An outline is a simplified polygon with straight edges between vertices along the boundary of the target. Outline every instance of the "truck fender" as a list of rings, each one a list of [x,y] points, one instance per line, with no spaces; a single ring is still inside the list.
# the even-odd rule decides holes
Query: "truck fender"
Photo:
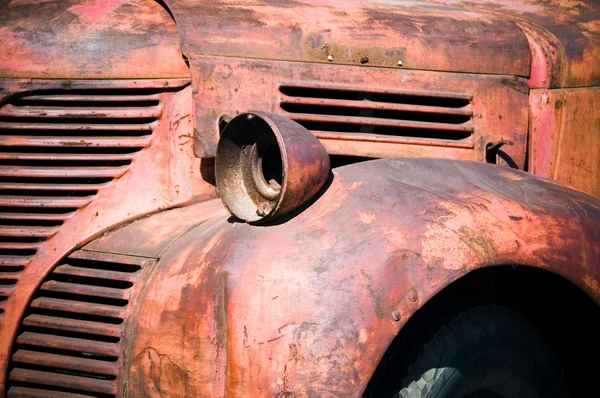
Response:
[[[373,160],[334,169],[332,182],[318,199],[288,219],[257,227],[240,222],[219,208],[211,218],[179,237],[161,257],[139,295],[133,329],[129,333],[126,387],[131,391],[143,391],[152,396],[360,396],[386,350],[406,322],[424,304],[452,282],[478,268],[510,264],[543,268],[569,280],[598,302],[600,298],[600,200],[527,173],[481,163],[434,159]],[[183,220],[199,205],[174,211]],[[104,247],[110,247],[110,238],[104,240]]]

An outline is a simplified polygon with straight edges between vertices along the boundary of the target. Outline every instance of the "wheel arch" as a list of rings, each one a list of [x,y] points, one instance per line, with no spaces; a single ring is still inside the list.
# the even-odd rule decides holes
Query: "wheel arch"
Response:
[[[427,341],[445,324],[460,313],[471,308],[483,305],[500,305],[515,310],[527,318],[543,335],[546,343],[557,358],[563,371],[571,396],[585,396],[590,394],[588,382],[597,372],[597,368],[586,366],[600,355],[600,341],[596,338],[600,333],[600,308],[591,296],[570,280],[548,269],[520,264],[486,266],[469,272],[446,286],[417,310],[404,325],[385,352],[365,390],[364,397],[389,396],[399,388],[411,365]],[[585,357],[591,361],[581,361]]]

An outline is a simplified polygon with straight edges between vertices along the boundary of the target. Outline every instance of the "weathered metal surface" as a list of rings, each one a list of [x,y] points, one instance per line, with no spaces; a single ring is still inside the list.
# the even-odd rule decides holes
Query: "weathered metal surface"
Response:
[[[216,200],[160,214],[107,233],[76,254],[87,261],[106,261],[116,253],[160,260],[155,273],[141,278],[111,270],[54,263],[109,228],[148,213],[214,196],[210,184],[212,163],[192,158],[192,141],[199,157],[214,157],[221,121],[249,109],[278,113],[309,125],[330,153],[374,157],[411,156],[485,160],[487,146],[508,140],[515,144],[501,149],[513,166],[525,167],[528,89],[600,85],[600,6],[592,0],[565,4],[552,0],[483,2],[443,1],[460,7],[417,1],[336,2],[327,0],[250,2],[185,0],[168,0],[179,24],[179,34],[167,11],[151,0],[7,1],[0,15],[0,76],[23,79],[0,79],[0,238],[0,272],[0,374],[0,396],[11,379],[10,396],[77,396],[55,389],[104,394],[214,396],[360,395],[390,341],[418,308],[451,282],[476,268],[499,264],[520,264],[547,269],[572,281],[600,303],[600,205],[599,200],[531,176],[482,164],[426,159],[370,162],[337,170],[328,190],[312,205],[284,222],[256,228],[234,221]],[[529,102],[530,170],[600,196],[599,90],[572,90],[533,90]],[[178,39],[192,64],[196,132],[192,132],[192,87],[183,88],[189,73],[181,54]],[[113,92],[136,87],[167,92],[118,96],[120,104],[105,105]],[[107,361],[66,355],[62,350],[111,358]],[[123,324],[92,322],[89,316],[126,320]],[[84,101],[89,106],[67,109],[62,105]],[[75,162],[105,163],[101,166],[77,167]],[[335,92],[333,97],[314,95],[316,90]],[[28,95],[14,103],[13,93]],[[158,103],[144,108],[132,103]],[[161,80],[118,80],[153,77]],[[62,179],[47,184],[42,178]]]
[[[219,119],[224,116],[234,116],[249,109],[278,113],[299,121],[309,120],[311,130],[321,141],[329,153],[373,157],[446,157],[458,159],[485,160],[486,145],[504,139],[514,142],[514,146],[502,148],[517,167],[523,168],[525,162],[527,119],[527,81],[522,78],[503,76],[488,76],[404,70],[367,69],[341,65],[327,66],[316,64],[208,57],[190,59],[194,84],[196,155],[200,157],[214,157],[219,136]],[[348,93],[359,96],[356,100],[339,103],[340,98],[348,98]],[[285,105],[310,106],[308,110],[300,112]],[[291,87],[299,94],[294,96],[284,93]],[[380,126],[384,131],[378,132]]]
[[[30,115],[24,118],[10,114],[1,117],[0,140],[4,155],[0,161],[0,208],[0,235],[3,241],[0,256],[0,297],[0,335],[4,344],[0,345],[0,390],[4,391],[8,359],[19,322],[35,291],[47,274],[58,261],[78,246],[116,225],[162,209],[190,203],[194,196],[210,195],[214,190],[201,176],[200,161],[193,156],[191,89],[185,80],[74,81],[56,80],[13,80],[0,80],[4,92],[36,95],[35,90],[45,90],[47,95],[57,93],[63,96],[93,95],[104,89],[101,94],[116,97],[122,92],[132,96],[136,88],[157,93],[161,111],[154,121],[148,124],[146,117],[129,119],[106,117],[99,118],[80,115],[76,118],[60,117],[48,118],[40,112],[32,124]],[[60,281],[49,281],[44,287],[57,293],[87,294],[116,293],[104,288],[78,288]],[[3,97],[3,105],[7,102],[28,108],[24,99],[9,95]],[[129,101],[121,104],[126,111],[131,110]],[[64,98],[60,98],[51,105],[55,108]],[[129,129],[119,129],[123,124]]]
[[[595,0],[578,0],[565,2],[557,0],[438,0],[434,0],[437,2],[483,12],[487,12],[497,16],[504,15],[514,20],[526,33],[532,49],[531,71],[532,87],[537,88],[600,86],[600,14],[600,3]]]
[[[3,2],[0,18],[0,35],[2,42],[0,49],[0,77],[39,78],[166,78],[189,77],[189,71],[180,52],[177,29],[169,13],[153,0],[44,0],[11,0]]]
[[[132,393],[142,391],[150,395],[201,396],[359,396],[390,342],[414,312],[448,284],[476,268],[504,264],[518,264],[546,269],[571,280],[600,304],[600,200],[529,174],[479,163],[437,159],[373,160],[333,170],[333,181],[324,194],[301,213],[283,223],[259,227],[233,221],[224,208],[217,212],[207,203],[167,212],[170,221],[177,217],[183,221],[205,209],[211,218],[176,240],[158,262],[152,275],[144,282],[145,290],[140,296],[135,326],[130,332],[128,387]],[[125,236],[135,237],[154,225],[143,219],[105,237],[93,249],[110,251],[114,242],[124,252],[122,241]],[[155,245],[132,239],[130,253],[153,253]]]
[[[81,251],[75,251],[54,268],[46,280],[40,287],[21,323],[14,353],[11,357],[7,396],[30,396],[34,393],[45,396],[57,395],[63,392],[79,393],[88,396],[95,393],[117,396],[122,389],[117,387],[123,383],[125,333],[134,319],[133,314],[138,291],[135,286],[150,271],[156,260],[152,259]]]
[[[136,233],[132,234],[130,228],[125,227],[114,230],[90,242],[83,247],[87,251],[104,252],[106,251],[119,254],[144,257],[159,258],[181,235],[202,224],[214,216],[222,213],[223,207],[221,201],[215,200],[192,206],[186,212],[186,216],[181,218],[180,211],[167,211],[136,221]]]
[[[544,90],[532,90],[530,94],[530,142],[529,163],[531,172],[546,177],[596,196],[600,196],[600,88],[580,88],[578,89]]]
[[[325,184],[330,174],[330,162],[328,153],[315,136],[296,122],[276,114],[260,112],[249,112],[240,115],[232,119],[222,133],[217,152],[215,172],[218,193],[224,204],[232,214],[248,222],[264,222],[272,220],[296,209],[312,198]]]
[[[180,32],[182,52],[187,56],[212,55],[325,63],[361,65],[365,67],[382,67],[399,68],[399,60],[403,68],[477,73],[510,74],[525,76],[529,74],[529,47],[524,34],[511,20],[494,15],[415,0],[407,1],[372,1],[350,0],[342,2],[330,0],[316,0],[294,1],[267,0],[258,2],[183,0],[166,0],[174,15]]]

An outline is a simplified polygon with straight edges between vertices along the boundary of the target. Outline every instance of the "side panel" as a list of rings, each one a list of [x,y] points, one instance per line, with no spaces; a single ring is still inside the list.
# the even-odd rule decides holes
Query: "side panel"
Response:
[[[82,123],[80,119],[70,119],[61,109],[20,106],[8,104],[0,108],[0,112],[15,115],[1,125],[0,145],[5,156],[0,159],[0,172],[3,178],[0,182],[0,238],[3,242],[0,258],[0,334],[0,390],[4,390],[4,380],[12,342],[21,318],[39,284],[56,263],[74,249],[115,225],[162,209],[190,203],[200,184],[190,184],[193,178],[198,179],[199,163],[192,153],[191,87],[184,81],[134,81],[123,82],[91,81],[70,81],[68,90],[59,91],[54,100],[85,93],[90,101],[96,98],[99,89],[124,91],[133,96],[135,87],[148,91],[174,83],[180,86],[155,95],[157,105],[150,107],[155,116],[148,131],[132,136],[130,125],[105,114],[99,132],[94,122]],[[35,95],[37,89],[59,89],[64,81],[38,81],[0,80],[0,85],[11,91],[21,89]],[[34,128],[48,130],[44,136],[28,133],[31,128],[22,114],[29,112],[41,112]],[[23,237],[35,243],[27,255],[16,255],[12,241],[21,242]],[[44,115],[50,112],[62,119],[62,124],[45,122]],[[115,109],[104,108],[108,114],[128,113],[126,105]],[[102,159],[114,162],[102,167],[97,166]],[[212,191],[206,183],[203,188],[206,195]],[[137,112],[147,112],[146,108],[138,107]],[[30,158],[39,163],[32,168]],[[75,109],[66,111],[73,113],[81,110]],[[99,182],[97,177],[108,177]],[[141,123],[133,127],[140,130]],[[38,193],[45,189],[46,195]]]
[[[596,196],[600,196],[600,88],[586,88],[584,89],[541,90],[531,90],[529,107],[530,111],[530,143],[529,164],[530,170],[534,173],[568,185]]]

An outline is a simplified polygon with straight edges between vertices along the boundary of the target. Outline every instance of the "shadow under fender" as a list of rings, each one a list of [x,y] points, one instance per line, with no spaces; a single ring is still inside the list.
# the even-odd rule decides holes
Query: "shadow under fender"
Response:
[[[600,200],[529,174],[480,163],[433,159],[375,160],[336,169],[330,186],[317,201],[284,224],[255,226],[234,221],[214,201],[168,212],[170,220],[186,220],[204,206],[212,217],[180,236],[163,255],[145,284],[137,304],[136,325],[128,334],[130,341],[127,355],[127,389],[156,395],[191,396],[360,396],[390,342],[417,309],[453,281],[475,269],[500,264],[520,264],[543,268],[567,278],[600,302]],[[152,217],[116,231],[116,235],[143,236]],[[110,251],[112,238],[108,235],[93,250]]]

